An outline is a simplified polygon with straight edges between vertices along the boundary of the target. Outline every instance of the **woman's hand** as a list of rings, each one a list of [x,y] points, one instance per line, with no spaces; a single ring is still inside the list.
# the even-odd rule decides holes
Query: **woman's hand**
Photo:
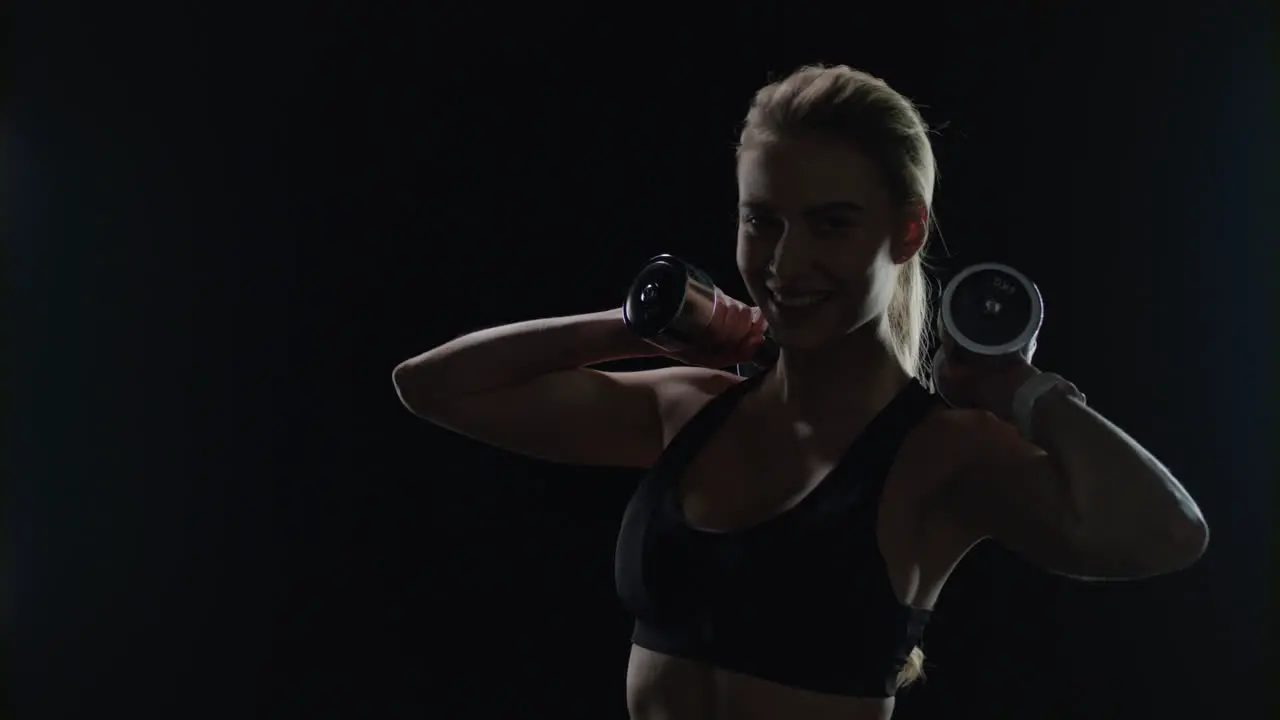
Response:
[[[688,364],[717,369],[751,361],[760,345],[764,342],[765,321],[759,308],[750,306],[719,292],[716,308],[710,324],[689,350],[671,354],[674,358]]]
[[[933,377],[938,391],[946,401],[958,407],[986,410],[1006,421],[1011,421],[1014,395],[1026,380],[1041,372],[1030,363],[1034,345],[1024,352],[996,357],[978,355],[960,348],[944,327],[939,327],[940,346],[934,357]]]

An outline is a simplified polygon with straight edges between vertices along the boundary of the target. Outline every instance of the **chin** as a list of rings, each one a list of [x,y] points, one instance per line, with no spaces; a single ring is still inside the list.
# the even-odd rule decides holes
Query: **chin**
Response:
[[[836,316],[814,317],[801,322],[785,320],[774,313],[766,313],[771,337],[780,347],[799,350],[813,350],[836,344],[850,332],[849,324],[840,322]]]
[[[860,309],[837,305],[833,305],[806,317],[786,317],[786,313],[778,313],[775,305],[767,307],[765,313],[773,340],[782,348],[798,350],[817,350],[841,343],[861,329],[868,328],[868,320]]]
[[[779,326],[771,326],[770,335],[780,348],[795,350],[813,350],[828,346],[837,341],[841,334],[811,327]]]

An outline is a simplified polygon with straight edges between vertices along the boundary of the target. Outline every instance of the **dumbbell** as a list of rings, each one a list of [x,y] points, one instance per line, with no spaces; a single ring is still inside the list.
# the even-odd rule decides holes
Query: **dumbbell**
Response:
[[[958,359],[969,353],[984,356],[1020,355],[1029,360],[1034,353],[1038,335],[1043,319],[1043,302],[1038,287],[1022,273],[1011,267],[996,263],[982,263],[965,268],[948,282],[943,292],[940,309],[943,326],[955,341]]]
[[[664,254],[650,259],[636,275],[627,292],[623,307],[623,319],[629,330],[666,352],[679,352],[695,346],[699,337],[710,325],[716,305],[717,287],[706,273],[692,265],[673,256]],[[777,361],[778,347],[767,335],[751,362],[739,364],[736,371],[743,376],[753,375]]]

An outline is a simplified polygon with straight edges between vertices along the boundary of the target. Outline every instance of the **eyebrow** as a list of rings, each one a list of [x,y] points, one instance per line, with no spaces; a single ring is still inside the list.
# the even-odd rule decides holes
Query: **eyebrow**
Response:
[[[818,214],[841,211],[845,212],[862,213],[866,209],[861,205],[851,201],[833,201],[813,205],[805,208],[804,214]],[[773,206],[766,202],[757,200],[748,200],[739,204],[743,209],[758,210],[771,210]]]

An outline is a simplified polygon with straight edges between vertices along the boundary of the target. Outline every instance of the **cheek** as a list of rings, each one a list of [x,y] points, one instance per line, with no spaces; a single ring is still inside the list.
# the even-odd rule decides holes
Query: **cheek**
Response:
[[[769,248],[757,238],[749,236],[739,230],[737,241],[736,252],[736,259],[737,265],[745,280],[749,281],[749,277],[765,269],[769,262]]]
[[[826,264],[842,281],[848,292],[849,299],[862,307],[864,312],[879,312],[892,296],[896,275],[896,269],[883,245],[875,239],[863,236],[844,246],[839,253],[834,253]]]
[[[883,266],[889,257],[878,238],[859,233],[832,245],[823,258],[823,266],[839,275],[848,283],[865,288],[874,288],[878,276],[883,273]]]

